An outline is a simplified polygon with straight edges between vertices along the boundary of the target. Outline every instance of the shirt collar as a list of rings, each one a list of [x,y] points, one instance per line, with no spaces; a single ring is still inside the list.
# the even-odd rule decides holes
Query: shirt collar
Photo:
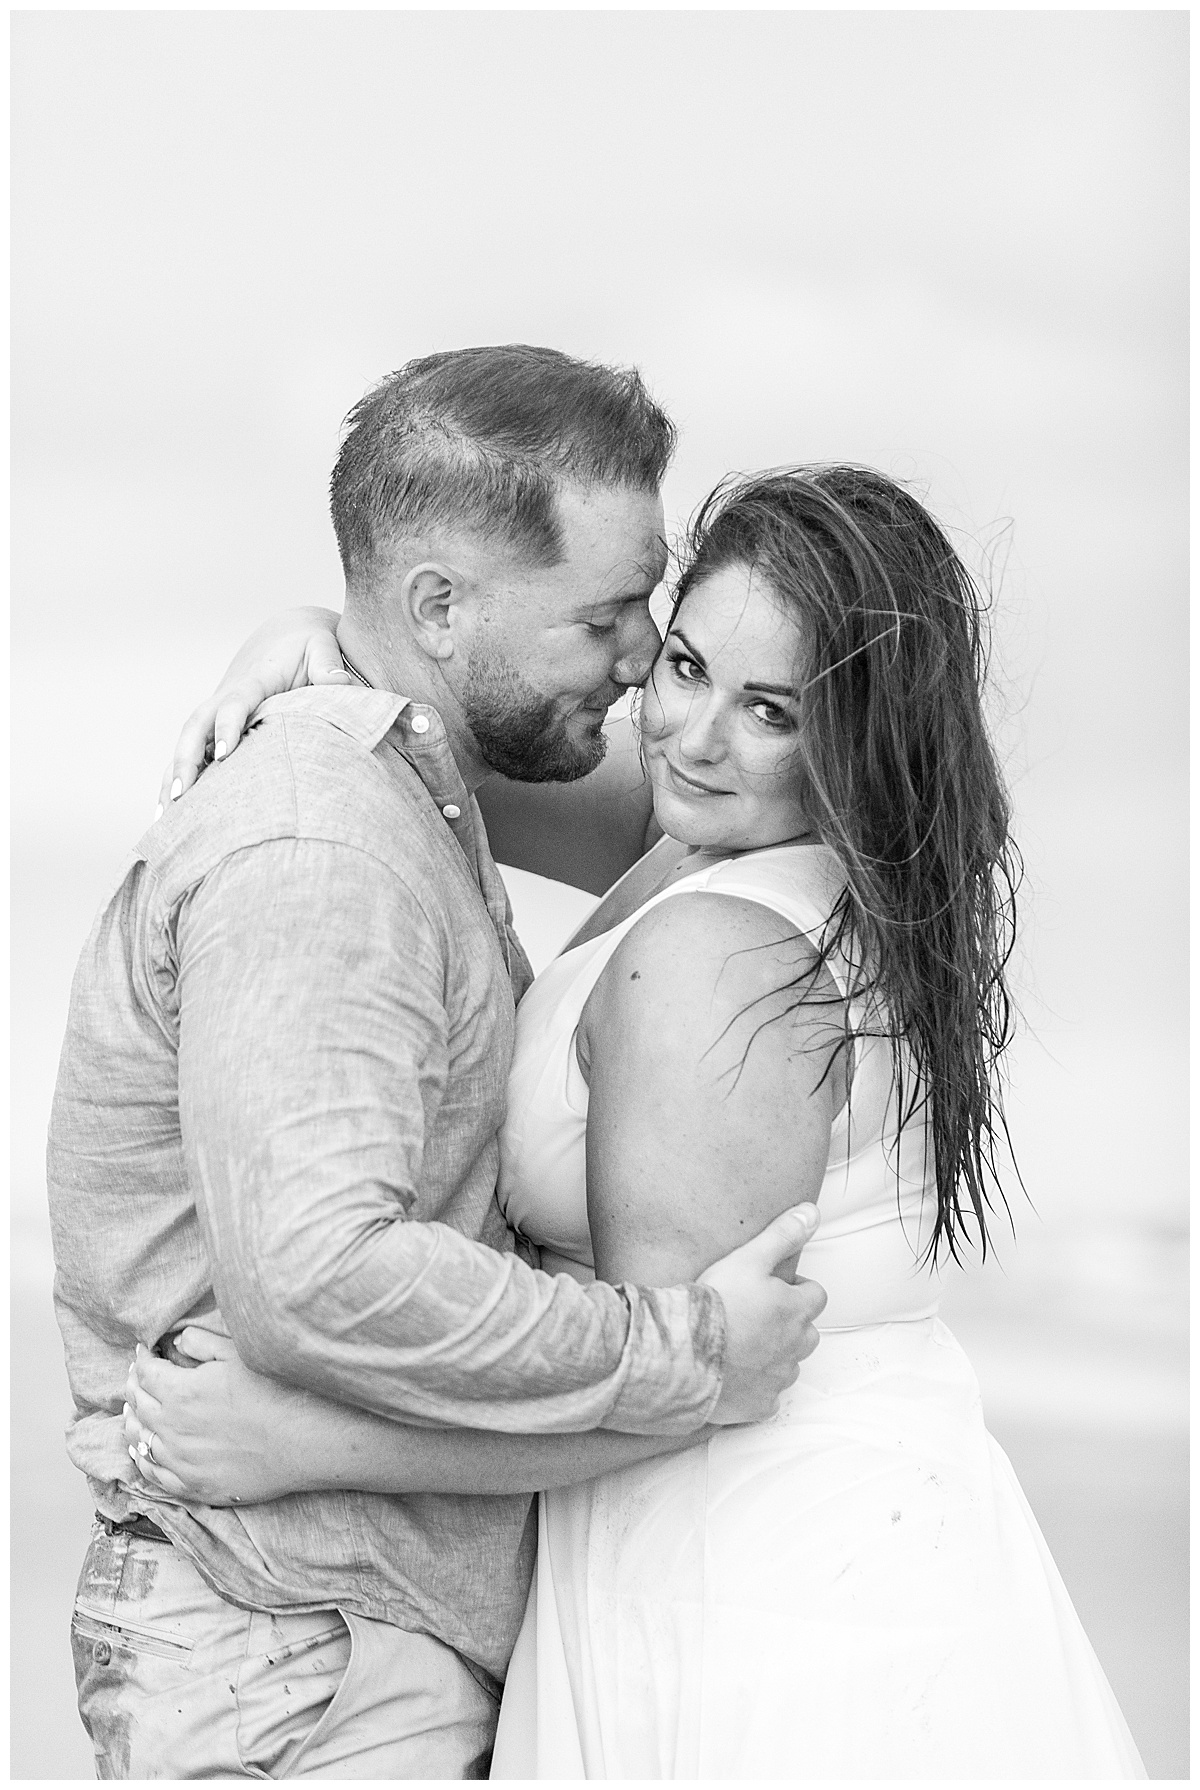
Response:
[[[351,685],[307,686],[266,699],[255,712],[254,719],[276,713],[303,713],[328,723],[372,753],[384,743],[409,765],[435,804],[466,857],[495,926],[507,966],[512,969],[511,911],[504,882],[491,856],[483,820],[474,797],[468,793],[451,751],[442,719],[435,707],[358,682]],[[525,973],[520,993],[531,977]],[[529,966],[521,953],[525,972]]]
[[[307,686],[268,698],[255,712],[254,720],[269,714],[302,712],[324,720],[369,750],[373,750],[392,728],[400,714],[412,705],[410,699],[363,685]]]
[[[254,719],[275,714],[302,714],[320,719],[355,740],[365,751],[374,752],[385,740],[409,764],[449,824],[474,866],[476,857],[473,799],[469,796],[453,756],[441,717],[433,706],[360,683],[349,685],[307,686],[266,699],[255,712]]]

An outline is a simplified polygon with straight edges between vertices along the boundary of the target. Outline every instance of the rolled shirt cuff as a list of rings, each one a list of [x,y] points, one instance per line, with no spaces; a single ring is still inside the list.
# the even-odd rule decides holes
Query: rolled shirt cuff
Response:
[[[625,1379],[602,1427],[634,1434],[683,1435],[706,1425],[721,1394],[726,1338],[724,1306],[716,1289],[699,1283],[667,1288],[645,1288],[623,1282],[618,1289],[629,1306],[630,1320],[627,1349],[635,1366]]]

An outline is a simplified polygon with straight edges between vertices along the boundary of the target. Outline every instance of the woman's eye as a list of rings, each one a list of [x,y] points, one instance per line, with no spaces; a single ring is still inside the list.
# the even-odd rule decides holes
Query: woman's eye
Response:
[[[750,712],[766,724],[776,727],[789,727],[791,723],[791,717],[786,711],[769,702],[760,701],[750,705]]]
[[[703,668],[694,660],[682,653],[673,653],[668,655],[670,665],[675,674],[684,682],[693,683],[700,681],[703,677]]]

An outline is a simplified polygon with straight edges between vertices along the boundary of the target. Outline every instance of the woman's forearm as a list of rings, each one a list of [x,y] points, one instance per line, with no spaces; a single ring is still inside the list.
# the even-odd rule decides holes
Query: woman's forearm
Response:
[[[685,1438],[637,1436],[605,1431],[557,1435],[523,1435],[427,1429],[392,1422],[352,1408],[317,1399],[305,1425],[304,1490],[352,1489],[388,1493],[451,1492],[480,1495],[530,1492],[574,1484],[657,1455],[677,1452],[705,1440],[713,1432],[707,1428]]]
[[[181,1333],[181,1351],[198,1364],[185,1370],[141,1347],[126,1383],[125,1437],[140,1472],[160,1491],[218,1505],[258,1503],[305,1491],[356,1490],[393,1494],[446,1492],[473,1495],[519,1494],[582,1482],[605,1472],[701,1443],[713,1431],[706,1429],[681,1438],[654,1437],[607,1431],[535,1435],[427,1428],[393,1421],[253,1373],[239,1360],[228,1338],[195,1326]]]

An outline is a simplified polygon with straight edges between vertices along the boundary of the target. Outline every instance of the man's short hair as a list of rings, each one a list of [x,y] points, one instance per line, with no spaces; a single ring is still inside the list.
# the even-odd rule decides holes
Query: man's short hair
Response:
[[[560,482],[658,491],[675,447],[676,431],[666,414],[652,399],[636,369],[606,367],[533,345],[468,347],[415,359],[381,381],[350,411],[331,482],[331,511],[346,577],[364,576],[397,540],[443,527],[466,528],[502,539],[538,565],[560,563],[563,553],[554,492]]]

